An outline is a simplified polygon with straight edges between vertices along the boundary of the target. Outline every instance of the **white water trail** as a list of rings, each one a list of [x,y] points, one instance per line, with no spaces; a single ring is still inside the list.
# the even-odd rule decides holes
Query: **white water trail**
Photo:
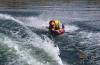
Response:
[[[0,14],[0,19],[3,20],[14,20],[14,22],[16,22],[20,24],[24,24],[22,22],[16,19],[10,15],[4,14]]]
[[[29,42],[29,44],[31,44],[35,47],[43,49],[50,57],[53,57],[51,58],[59,64],[59,65],[63,65],[63,64],[59,56],[59,48],[58,47],[54,47],[54,42],[53,44],[51,40],[51,43],[50,40],[48,37],[44,38],[49,40],[49,41],[45,40],[42,40],[41,37],[32,32],[31,33],[31,29],[30,31],[27,27],[25,27],[23,22],[19,20],[18,20],[13,17],[9,15],[4,14],[0,14],[0,19],[3,19],[12,20],[20,24],[24,27],[26,28],[27,32],[30,36],[30,39],[28,40]],[[8,40],[6,44],[9,42],[11,44],[7,44],[10,46],[8,47],[12,47],[17,50],[17,55],[18,53],[21,57],[22,55],[22,58],[26,60],[29,64],[33,65],[34,62],[37,62],[36,65],[43,65],[43,64],[39,62],[35,59],[30,56],[27,52],[23,51],[19,51],[20,49],[19,48],[20,46],[14,43],[14,44]],[[6,38],[5,42],[7,40]],[[53,52],[50,52],[51,51]],[[30,59],[30,60],[29,61],[29,59]]]
[[[24,17],[22,18],[21,19],[21,20],[25,20],[26,27],[27,26],[34,27],[41,30],[48,31],[47,27],[49,26],[49,21],[51,20],[42,20],[41,18],[33,17],[26,17],[28,18]],[[70,25],[68,24],[63,26],[65,26],[65,32],[73,32],[79,29],[77,26],[73,25]]]
[[[46,64],[42,64],[42,63],[38,61],[29,54],[28,51],[22,50],[21,50],[19,45],[15,43],[17,43],[17,41],[13,41],[8,38],[5,38],[4,40],[4,44],[7,44],[9,48],[14,48],[15,51],[16,49],[16,53],[20,58],[21,59],[28,63],[30,65],[35,65],[33,64],[40,65],[44,65]],[[10,64],[11,64],[11,63],[10,62]]]
[[[79,29],[77,26],[71,25],[65,25],[65,32],[73,32]]]

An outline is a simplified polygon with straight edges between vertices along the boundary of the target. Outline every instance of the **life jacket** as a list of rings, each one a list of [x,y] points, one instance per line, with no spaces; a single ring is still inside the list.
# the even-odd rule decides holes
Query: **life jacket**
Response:
[[[60,28],[60,24],[61,24],[59,20],[55,20],[54,24],[55,22],[55,30],[61,29]]]

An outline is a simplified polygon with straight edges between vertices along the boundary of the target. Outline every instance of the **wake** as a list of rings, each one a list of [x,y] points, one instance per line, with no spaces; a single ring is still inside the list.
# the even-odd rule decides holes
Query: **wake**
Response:
[[[45,40],[44,40],[38,35],[30,30],[26,25],[24,25],[26,24],[21,21],[17,19],[16,19],[13,17],[9,15],[5,14],[0,14],[0,19],[7,20],[12,20],[17,23],[24,27],[25,28],[25,32],[30,36],[27,38],[22,39],[25,40],[23,42],[17,41],[19,40],[16,41],[10,37],[5,38],[4,43],[5,41],[6,46],[7,44],[9,48],[14,48],[15,51],[16,49],[16,54],[20,56],[20,61],[22,59],[23,60],[29,64],[30,65],[35,65],[33,64],[38,65],[63,65],[63,64],[59,56],[60,52],[59,54],[59,48],[58,47],[54,47],[54,42],[48,38],[48,37],[44,35]],[[49,61],[44,59],[41,55],[38,57],[39,54],[42,54],[40,53],[36,55],[34,55],[36,53],[35,50],[36,52],[38,48],[38,51],[41,51],[42,49],[43,54],[48,54],[46,55],[48,59],[48,56],[50,60]],[[27,47],[23,47],[26,45],[30,45],[29,46],[31,45],[32,46],[28,51]],[[17,34],[12,35],[17,37],[20,35]],[[31,53],[33,50],[34,50],[33,56]],[[19,32],[21,31],[17,31],[15,32]],[[20,40],[23,38],[19,38]],[[12,31],[11,33],[13,33]],[[51,51],[53,52],[50,52]],[[45,60],[42,60],[43,59]]]

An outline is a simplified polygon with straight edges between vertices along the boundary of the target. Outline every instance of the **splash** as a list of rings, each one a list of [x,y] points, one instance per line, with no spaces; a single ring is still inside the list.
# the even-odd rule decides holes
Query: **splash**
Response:
[[[46,36],[44,36],[44,39],[46,40],[44,40],[39,36],[35,33],[33,32],[26,26],[25,25],[23,22],[17,19],[16,19],[13,17],[9,15],[4,14],[0,14],[0,19],[2,19],[7,20],[5,19],[10,20],[12,20],[16,22],[24,27],[25,27],[27,34],[28,32],[29,37],[24,39],[24,42],[16,41],[9,38],[11,37],[5,38],[4,42],[6,42],[4,43],[8,45],[8,47],[13,48],[16,50],[16,54],[17,54],[21,57],[19,58],[25,61],[30,65],[35,65],[33,64],[40,65],[63,65],[63,64],[59,56],[59,48],[58,47],[54,47],[54,43],[51,41],[53,40],[51,40]],[[32,48],[29,49],[33,50],[31,49],[33,48],[38,49],[39,49],[40,52],[40,48],[42,50],[45,55],[45,52],[50,59],[51,57],[50,61],[51,60],[54,62],[50,62],[46,60],[42,60],[40,61],[39,62],[40,58],[37,58],[33,55],[31,55],[31,51],[25,49],[28,49],[25,47],[26,48],[22,47],[26,45],[32,45]],[[46,61],[46,63],[43,63],[43,61]],[[17,36],[19,35],[14,35]],[[19,39],[21,39],[20,37]],[[51,51],[53,52],[50,52]]]
[[[65,32],[73,32],[79,29],[77,26],[71,25],[65,25]]]

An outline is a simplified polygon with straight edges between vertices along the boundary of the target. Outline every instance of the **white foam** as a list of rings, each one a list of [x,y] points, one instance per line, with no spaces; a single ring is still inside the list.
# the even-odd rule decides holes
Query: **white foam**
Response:
[[[32,32],[26,27],[25,27],[23,22],[14,18],[15,17],[9,16],[11,15],[0,14],[0,19],[3,19],[1,18],[6,19],[13,20],[18,23],[22,25],[26,28],[27,32],[30,36],[30,38],[27,42],[29,41],[30,43],[28,44],[31,44],[36,47],[39,48],[43,49],[50,57],[52,57],[53,60],[57,62],[56,63],[60,64],[58,65],[63,65],[63,64],[59,56],[59,48],[58,47],[54,47],[54,45],[48,37],[45,37],[45,40],[42,40],[41,37]],[[20,54],[20,57],[24,60],[26,60],[26,62],[32,65],[34,64],[39,65],[45,65],[43,64],[35,59],[36,58],[32,58],[30,54],[24,50],[20,50],[20,47],[17,43],[16,45],[17,42],[16,41],[12,42],[14,41],[7,39],[9,38],[5,38],[5,44],[6,44],[10,47],[15,49],[16,50],[18,51],[16,52],[19,56]],[[31,18],[28,20],[32,21]],[[38,23],[41,21],[40,19]],[[36,23],[35,25],[37,26]],[[53,52],[50,52],[51,51]]]
[[[39,18],[35,17],[31,16],[32,17],[23,17],[19,18],[18,16],[18,20],[19,19],[23,21],[24,21],[25,25],[27,26],[36,27],[37,28],[43,26],[47,26],[48,25],[48,21],[46,20],[42,20],[42,19],[38,17]]]
[[[49,20],[42,20],[41,18],[33,17],[26,17],[28,18],[24,17],[22,18],[21,19],[21,20],[25,20],[26,21],[25,24],[26,26],[35,27],[35,28],[48,31],[48,30],[49,29],[45,28],[49,26]],[[79,29],[78,27],[73,25],[67,25],[69,24],[63,26],[65,26],[65,32],[71,32],[75,31]]]
[[[7,37],[5,37],[3,41],[4,41],[4,44],[8,45],[9,48],[14,48],[15,51],[16,49],[16,54],[18,55],[21,60],[23,60],[29,64],[32,65],[36,64],[37,65],[44,65],[46,64],[42,64],[42,63],[38,61],[27,52],[29,51],[23,50],[20,48],[22,47],[15,43],[19,43],[17,41],[13,41],[11,40]],[[11,63],[10,62],[10,64],[11,64]]]
[[[58,65],[63,65],[63,64],[59,56],[59,48],[58,47],[54,47],[54,42],[49,39],[49,38],[44,35],[45,39],[44,37],[45,40],[43,40],[39,37],[32,39],[34,38],[30,38],[30,42],[29,40],[30,44],[32,44],[34,47],[39,48],[44,50],[44,53],[45,51],[48,55],[48,56],[52,57],[52,60],[56,61],[56,63],[60,64]],[[33,44],[33,42],[34,42],[34,43]]]
[[[1,19],[5,20],[3,19],[7,20],[5,19],[9,20],[13,20],[18,23],[23,24],[21,21],[16,19],[10,15],[4,14],[0,14],[0,19]]]
[[[73,25],[65,25],[65,32],[72,32],[78,30],[79,28]]]
[[[45,39],[45,42],[44,40],[43,44],[41,48],[43,48],[48,54],[49,55],[54,59],[52,60],[56,60],[56,61],[59,65],[63,65],[63,64],[59,56],[60,52],[59,54],[59,48],[58,47],[54,47],[54,42],[50,40],[47,36],[44,35]]]

